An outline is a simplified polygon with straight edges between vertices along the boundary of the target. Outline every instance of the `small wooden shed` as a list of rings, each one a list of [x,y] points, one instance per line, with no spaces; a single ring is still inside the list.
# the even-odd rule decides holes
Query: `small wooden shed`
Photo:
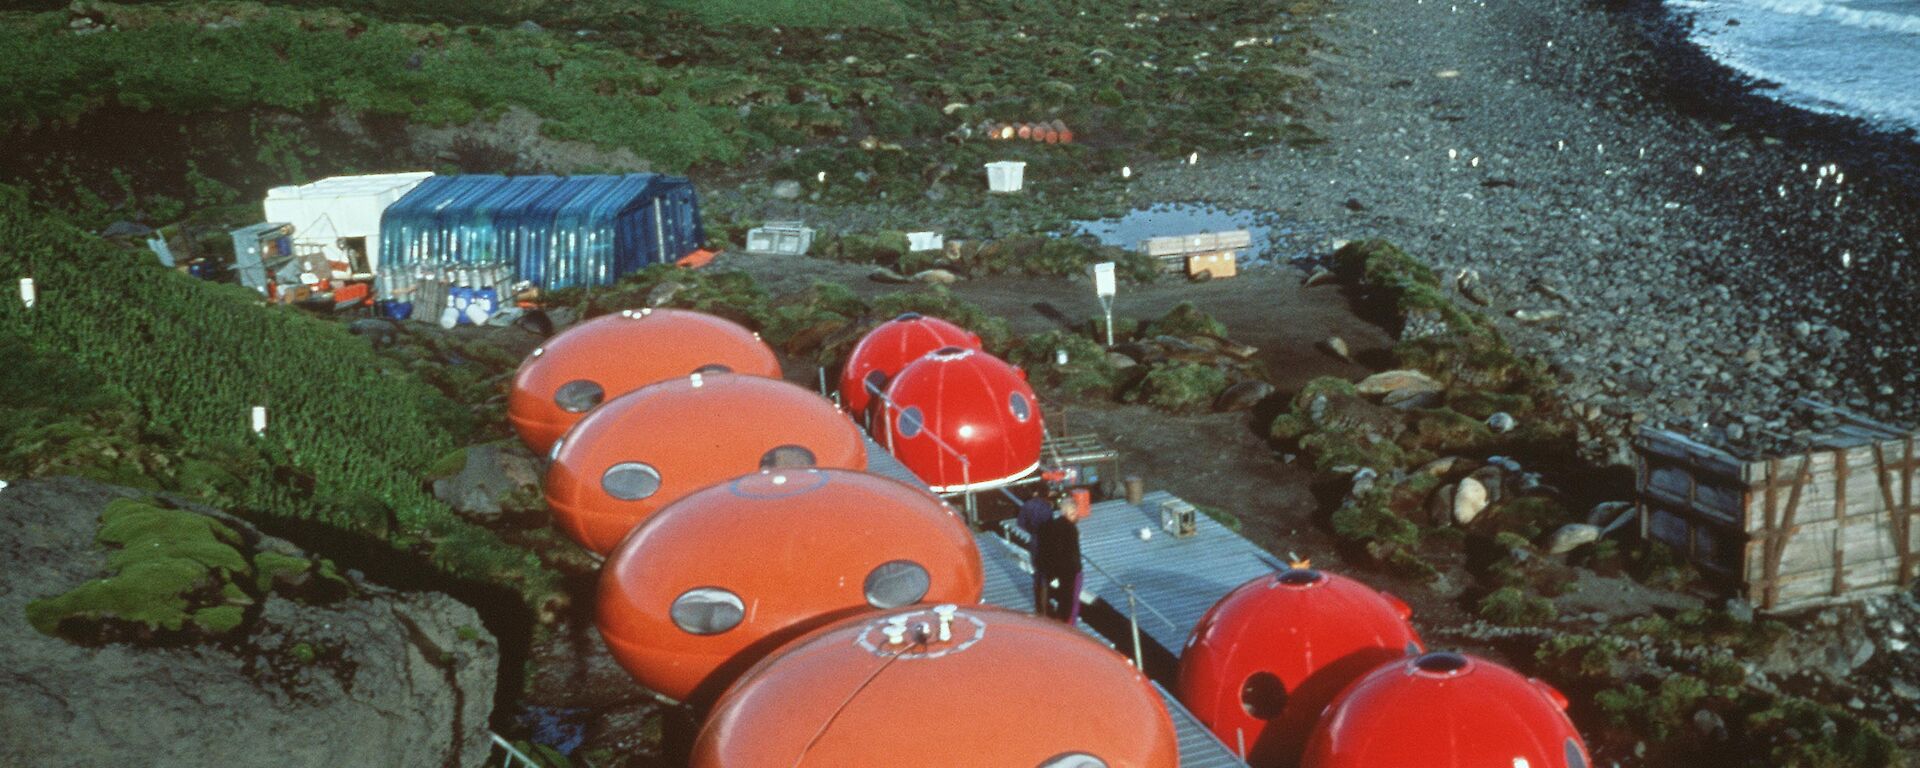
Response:
[[[1642,536],[1670,544],[1703,570],[1734,582],[1749,602],[1764,610],[1779,612],[1906,589],[1920,568],[1920,495],[1920,443],[1914,431],[1887,425],[1819,402],[1803,400],[1795,404],[1822,428],[1786,442],[1794,449],[1756,452],[1665,429],[1643,428],[1635,443],[1639,518]]]

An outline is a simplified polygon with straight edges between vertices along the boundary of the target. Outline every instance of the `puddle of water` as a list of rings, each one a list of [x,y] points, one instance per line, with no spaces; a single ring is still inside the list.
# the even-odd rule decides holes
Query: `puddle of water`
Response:
[[[1078,221],[1072,223],[1077,231],[1095,237],[1104,244],[1135,250],[1143,240],[1154,237],[1245,229],[1251,233],[1252,246],[1240,254],[1242,263],[1269,263],[1308,258],[1317,246],[1320,234],[1298,225],[1270,223],[1267,216],[1254,211],[1223,208],[1205,204],[1183,203],[1164,203],[1133,210],[1120,218]]]

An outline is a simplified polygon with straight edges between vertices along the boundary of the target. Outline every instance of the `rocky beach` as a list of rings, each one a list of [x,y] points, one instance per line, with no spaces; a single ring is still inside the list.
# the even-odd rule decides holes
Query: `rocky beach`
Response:
[[[1465,303],[1485,306],[1522,348],[1542,353],[1565,375],[1568,405],[1584,421],[1598,458],[1624,464],[1636,425],[1663,423],[1765,451],[1806,439],[1807,425],[1788,419],[1787,407],[1801,396],[1839,404],[1890,422],[1920,421],[1920,372],[1911,362],[1920,350],[1912,242],[1920,233],[1911,144],[1836,118],[1800,113],[1753,96],[1682,40],[1682,32],[1656,8],[1605,8],[1576,1],[1539,3],[1358,0],[1331,11],[1322,32],[1334,52],[1313,54],[1322,94],[1314,124],[1330,141],[1308,148],[1279,148],[1152,169],[1130,188],[1137,202],[1201,201],[1348,238],[1387,236],[1435,266]]]

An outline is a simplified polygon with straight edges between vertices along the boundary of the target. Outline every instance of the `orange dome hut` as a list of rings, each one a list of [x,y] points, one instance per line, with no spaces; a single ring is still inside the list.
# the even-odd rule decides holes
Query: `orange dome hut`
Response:
[[[1566,698],[1550,686],[1483,659],[1455,653],[1431,653],[1381,666],[1342,692],[1324,715],[1307,748],[1302,768],[1374,768],[1378,766],[1420,766],[1424,768],[1463,768],[1485,766],[1540,768],[1589,768],[1592,762],[1576,729],[1565,714]]]
[[[1343,688],[1381,664],[1422,651],[1420,640],[1409,622],[1411,611],[1404,603],[1352,579],[1310,569],[1289,569],[1251,579],[1222,598],[1199,620],[1182,653],[1177,683],[1178,698],[1227,745],[1244,748],[1247,761],[1258,768],[1295,765],[1322,711]]]
[[[773,351],[749,330],[727,320],[702,313],[673,309],[644,309],[603,316],[575,326],[547,341],[522,362],[515,376],[508,401],[508,419],[524,443],[542,455],[584,415],[603,402],[659,381],[685,376],[696,371],[726,371],[775,378],[781,377],[781,368]]]
[[[872,391],[884,392],[888,383],[906,366],[928,353],[946,347],[980,350],[982,345],[978,335],[945,320],[910,312],[899,315],[867,332],[849,354],[840,381],[841,399],[851,413],[863,413],[869,405]]]
[[[598,407],[557,443],[546,479],[545,497],[557,523],[573,540],[601,554],[609,553],[630,530],[666,506],[699,489],[761,468],[810,466],[862,470],[866,467],[864,442],[857,427],[831,403],[806,389],[778,380],[743,374],[694,374],[641,388]]]
[[[983,351],[948,346],[923,356],[902,370],[885,391],[891,404],[882,421],[882,436],[889,451],[939,493],[999,487],[1027,475],[1038,467],[1044,429],[1034,392],[1018,369]]]
[[[1174,729],[1164,706],[1147,681],[1118,654],[1061,623],[996,607],[929,606],[842,621],[802,637],[752,668],[721,698],[695,743],[692,767],[790,766],[974,765],[1019,768],[1176,768],[1179,759]]]
[[[969,529],[941,500],[922,489],[863,472],[832,469],[777,469],[758,472],[700,490],[666,507],[622,541],[603,568],[597,601],[598,626],[616,660],[644,686],[677,700],[708,704],[740,672],[778,646],[812,629],[853,614],[929,602],[978,603],[983,589],[982,561]]]

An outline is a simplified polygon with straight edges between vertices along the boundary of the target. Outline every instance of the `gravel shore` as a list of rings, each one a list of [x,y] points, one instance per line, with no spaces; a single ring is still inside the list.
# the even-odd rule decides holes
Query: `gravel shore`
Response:
[[[1544,355],[1568,375],[1567,393],[1601,459],[1629,462],[1626,440],[1641,423],[1670,424],[1708,433],[1805,439],[1809,425],[1789,420],[1787,409],[1797,397],[1820,399],[1899,423],[1920,424],[1920,264],[1912,259],[1920,230],[1920,189],[1900,139],[1870,139],[1840,121],[1807,116],[1750,98],[1677,40],[1655,8],[1601,9],[1570,0],[1346,0],[1323,26],[1332,49],[1314,55],[1324,91],[1313,124],[1330,142],[1305,149],[1279,149],[1152,169],[1130,187],[1136,202],[1197,201],[1252,211],[1344,238],[1390,237],[1443,273],[1450,287],[1464,271],[1519,346]]]

